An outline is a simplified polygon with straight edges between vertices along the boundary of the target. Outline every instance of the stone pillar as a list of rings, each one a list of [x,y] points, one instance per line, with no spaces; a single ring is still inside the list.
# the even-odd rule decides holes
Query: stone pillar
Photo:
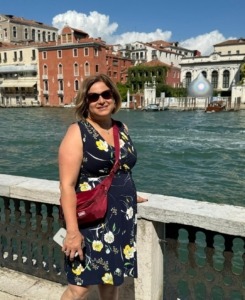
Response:
[[[138,261],[138,279],[135,279],[135,300],[162,300],[163,298],[164,273],[163,266],[163,251],[162,247],[163,245],[162,241],[164,236],[164,224],[157,222],[152,222],[142,219],[138,219],[138,237],[137,241]]]

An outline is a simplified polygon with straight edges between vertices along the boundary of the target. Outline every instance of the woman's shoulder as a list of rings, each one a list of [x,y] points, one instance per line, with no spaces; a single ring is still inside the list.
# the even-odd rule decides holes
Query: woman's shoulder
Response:
[[[120,128],[123,129],[128,127],[125,125],[126,124],[118,120],[114,120],[113,118],[113,122],[117,125],[120,130]]]

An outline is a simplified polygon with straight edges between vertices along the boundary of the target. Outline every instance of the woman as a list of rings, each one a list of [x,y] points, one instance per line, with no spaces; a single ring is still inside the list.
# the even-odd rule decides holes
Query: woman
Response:
[[[120,167],[114,177],[108,195],[108,209],[104,219],[89,225],[78,226],[76,215],[76,192],[90,189],[94,186],[108,174],[114,163],[114,144],[112,123],[113,121],[111,115],[117,112],[121,105],[121,99],[117,88],[108,76],[102,74],[85,79],[77,96],[76,113],[79,121],[70,125],[61,143],[59,150],[59,164],[61,203],[65,219],[67,232],[62,249],[65,253],[65,271],[67,275],[68,286],[61,298],[63,300],[86,299],[90,285],[98,285],[101,299],[106,300],[118,300],[118,288],[123,282],[125,276],[137,277],[136,238],[136,222],[137,202],[143,202],[147,200],[137,196],[135,186],[131,174],[131,170],[136,162],[136,152],[125,125],[117,120],[116,122],[119,129],[120,147]]]

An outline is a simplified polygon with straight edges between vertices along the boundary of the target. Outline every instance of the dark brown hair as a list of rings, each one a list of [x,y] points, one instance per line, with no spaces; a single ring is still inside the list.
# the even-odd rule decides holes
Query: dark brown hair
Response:
[[[116,113],[120,108],[121,106],[121,97],[117,88],[113,81],[107,75],[103,74],[98,74],[100,75],[93,75],[86,78],[82,83],[82,85],[78,92],[76,99],[76,107],[75,111],[77,119],[83,119],[87,117],[88,115],[88,108],[89,104],[87,100],[87,96],[89,89],[90,91],[91,86],[97,82],[104,82],[105,84],[110,90],[112,94],[113,98],[115,102],[115,107],[113,111],[112,110],[112,114]]]

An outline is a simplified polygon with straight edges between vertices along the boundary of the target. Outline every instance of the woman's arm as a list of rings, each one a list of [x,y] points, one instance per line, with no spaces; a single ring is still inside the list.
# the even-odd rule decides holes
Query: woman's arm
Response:
[[[83,237],[80,233],[76,216],[76,195],[75,188],[83,156],[83,147],[80,129],[78,124],[72,124],[68,129],[60,145],[59,150],[58,156],[59,174],[60,182],[61,204],[63,211],[66,224],[67,233],[62,249],[68,257],[69,255],[72,260],[74,257],[77,251],[81,259],[83,259],[83,255],[82,248]]]

